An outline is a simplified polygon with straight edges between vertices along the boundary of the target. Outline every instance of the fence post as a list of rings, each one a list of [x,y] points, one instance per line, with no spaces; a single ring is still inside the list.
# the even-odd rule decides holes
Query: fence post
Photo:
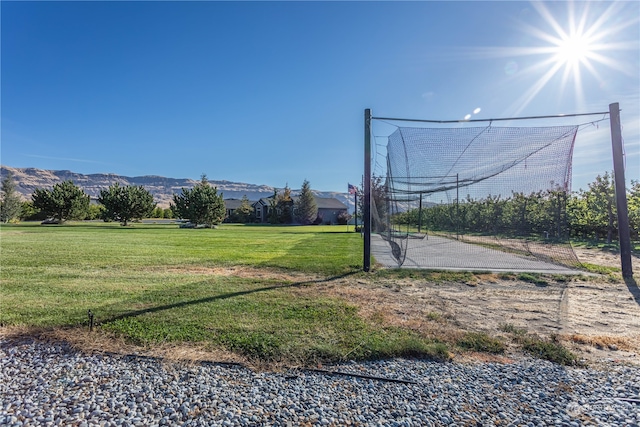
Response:
[[[364,192],[363,215],[364,237],[363,266],[363,270],[366,272],[370,271],[371,255],[371,212],[370,208],[371,200],[371,109],[365,109],[364,126]]]
[[[623,278],[631,278],[633,275],[631,258],[630,226],[629,222],[624,170],[624,163],[620,116],[619,103],[613,103],[609,105],[614,174],[616,202],[618,222],[620,253]]]

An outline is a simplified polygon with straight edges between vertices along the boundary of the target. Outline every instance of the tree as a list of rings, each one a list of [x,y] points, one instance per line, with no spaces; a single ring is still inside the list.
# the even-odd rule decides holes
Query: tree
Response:
[[[314,223],[318,215],[318,208],[311,190],[308,180],[304,180],[301,189],[300,195],[295,205],[295,220],[301,224],[306,225]]]
[[[274,189],[274,194],[270,197],[269,202],[269,223],[274,224],[280,223],[279,222],[279,218],[277,206],[278,206],[278,194],[277,189]]]
[[[74,219],[84,219],[88,211],[90,202],[90,198],[82,189],[78,187],[71,181],[63,181],[65,182],[55,184],[51,190],[43,189],[36,189],[32,195],[33,204],[34,208],[38,209],[44,213],[49,217],[61,222]]]
[[[120,186],[117,182],[106,189],[101,190],[97,201],[104,206],[103,219],[108,220],[119,221],[122,226],[126,226],[132,220],[139,220],[151,216],[155,208],[156,204],[153,200],[151,193],[142,186]]]
[[[278,219],[279,223],[285,224],[289,224],[293,222],[293,201],[291,195],[291,191],[287,183],[281,195],[280,193],[277,198],[277,205]]]
[[[159,219],[163,219],[164,217],[164,209],[160,207],[156,206],[153,210],[151,215],[150,217]]]
[[[0,221],[6,223],[18,218],[21,212],[22,206],[22,202],[20,196],[16,190],[16,185],[11,172],[8,172],[2,181],[0,191],[1,196],[0,203]]]
[[[589,190],[584,193],[587,201],[587,208],[591,217],[591,223],[595,228],[596,239],[602,234],[606,234],[607,243],[611,243],[613,238],[616,234],[617,228],[617,217],[615,199],[615,192],[613,176],[606,172],[603,176],[598,175],[593,183],[588,184]]]
[[[636,180],[631,181],[632,186],[630,190],[627,195],[628,199],[628,213],[629,217],[630,229],[632,237],[637,239],[640,235],[640,181]]]
[[[254,210],[249,201],[246,195],[243,195],[240,205],[237,209],[235,209],[233,213],[231,218],[233,222],[242,223],[247,223],[252,221],[254,217]]]
[[[32,201],[24,201],[21,206],[20,219],[24,221],[41,221],[46,219],[46,214],[40,211],[39,209],[35,208]]]
[[[164,208],[163,211],[163,218],[168,219],[173,219],[174,217],[174,213],[171,208]]]
[[[387,190],[386,185],[383,181],[381,176],[372,175],[371,180],[370,188],[371,196],[370,196],[372,204],[370,212],[373,226],[373,228],[379,231],[385,230],[388,217]],[[364,206],[364,182],[361,189],[358,189],[358,215],[362,218],[365,211]]]
[[[104,212],[105,210],[103,205],[97,204],[90,204],[89,207],[87,214],[85,218],[87,220],[93,220],[100,219],[104,218]]]
[[[200,181],[191,189],[182,188],[182,194],[173,194],[173,201],[171,208],[177,218],[189,219],[194,226],[203,225],[210,227],[221,223],[224,219],[226,212],[222,193],[218,193],[216,187],[212,187],[209,183],[205,174],[203,174]]]

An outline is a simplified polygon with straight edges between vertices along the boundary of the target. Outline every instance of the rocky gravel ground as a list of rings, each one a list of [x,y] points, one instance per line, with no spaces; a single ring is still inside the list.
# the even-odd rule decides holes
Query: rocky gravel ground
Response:
[[[520,358],[514,363],[480,363],[438,362],[400,359],[362,363],[348,363],[324,368],[325,372],[298,369],[281,372],[255,372],[239,365],[209,364],[179,364],[145,357],[79,353],[61,342],[56,344],[24,339],[20,341],[0,339],[0,425],[131,426],[166,425],[203,426],[307,426],[311,425],[402,426],[489,426],[493,425],[550,426],[640,426],[640,367],[611,363],[592,368],[571,368],[529,358]]]

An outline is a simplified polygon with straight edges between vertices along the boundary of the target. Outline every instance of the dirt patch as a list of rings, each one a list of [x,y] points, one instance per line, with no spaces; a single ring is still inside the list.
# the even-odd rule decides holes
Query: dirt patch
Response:
[[[573,247],[574,251],[580,262],[608,267],[615,267],[620,268],[621,266],[620,254],[600,250],[582,247]],[[632,263],[636,268],[640,268],[640,257],[636,256],[632,254]]]

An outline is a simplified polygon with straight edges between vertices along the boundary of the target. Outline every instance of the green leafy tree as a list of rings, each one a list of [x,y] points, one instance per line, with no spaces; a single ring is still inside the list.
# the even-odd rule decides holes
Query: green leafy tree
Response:
[[[32,201],[26,201],[22,203],[21,210],[20,219],[24,221],[41,221],[46,219],[46,214],[40,211],[39,209],[35,208]]]
[[[593,225],[596,239],[606,235],[606,242],[610,244],[617,231],[617,227],[615,197],[615,191],[614,187],[613,176],[607,172],[602,176],[598,175],[594,182],[588,184],[589,188],[584,194],[587,202],[587,208],[590,214],[590,221]]]
[[[278,195],[277,200],[277,205],[278,219],[279,223],[286,224],[291,224],[293,221],[293,200],[291,196],[291,191],[287,184],[284,189],[282,193]]]
[[[150,217],[154,218],[163,219],[164,217],[164,209],[160,207],[156,206],[152,212],[152,213]]]
[[[104,206],[103,219],[121,222],[121,226],[126,226],[131,220],[139,220],[151,216],[154,210],[156,205],[150,192],[142,186],[120,186],[117,182],[106,189],[101,190],[97,201]]]
[[[631,234],[633,238],[638,239],[640,236],[640,181],[636,180],[631,181],[632,186],[627,195],[628,203],[628,211],[630,227]]]
[[[11,172],[8,172],[2,180],[0,191],[0,221],[6,223],[17,219],[21,213],[22,203],[20,196],[16,190],[16,185]]]
[[[172,219],[174,218],[174,214],[172,209],[170,208],[164,208],[163,211],[163,218],[168,219]]]
[[[90,198],[82,189],[78,187],[71,181],[63,181],[65,182],[55,184],[51,190],[43,189],[36,189],[32,195],[33,206],[43,212],[49,217],[57,220],[61,222],[74,219],[85,219],[89,208]]]
[[[274,194],[270,197],[269,202],[269,223],[274,224],[278,224],[279,222],[278,205],[278,194],[277,189],[274,189]]]
[[[254,210],[249,201],[246,195],[243,195],[241,202],[238,208],[234,210],[231,218],[233,222],[241,223],[245,223],[252,222],[254,215]]]
[[[88,209],[87,216],[84,218],[87,220],[93,220],[100,219],[104,217],[104,206],[99,204],[90,204]]]
[[[304,180],[299,197],[295,205],[295,218],[298,223],[305,225],[314,223],[318,215],[318,208],[308,180]]]
[[[203,174],[200,182],[191,189],[182,188],[182,194],[173,194],[173,201],[171,208],[175,215],[180,218],[187,219],[196,226],[203,225],[210,227],[219,224],[224,220],[226,212],[222,193],[218,193],[216,187],[212,187],[209,183],[205,174]]]

